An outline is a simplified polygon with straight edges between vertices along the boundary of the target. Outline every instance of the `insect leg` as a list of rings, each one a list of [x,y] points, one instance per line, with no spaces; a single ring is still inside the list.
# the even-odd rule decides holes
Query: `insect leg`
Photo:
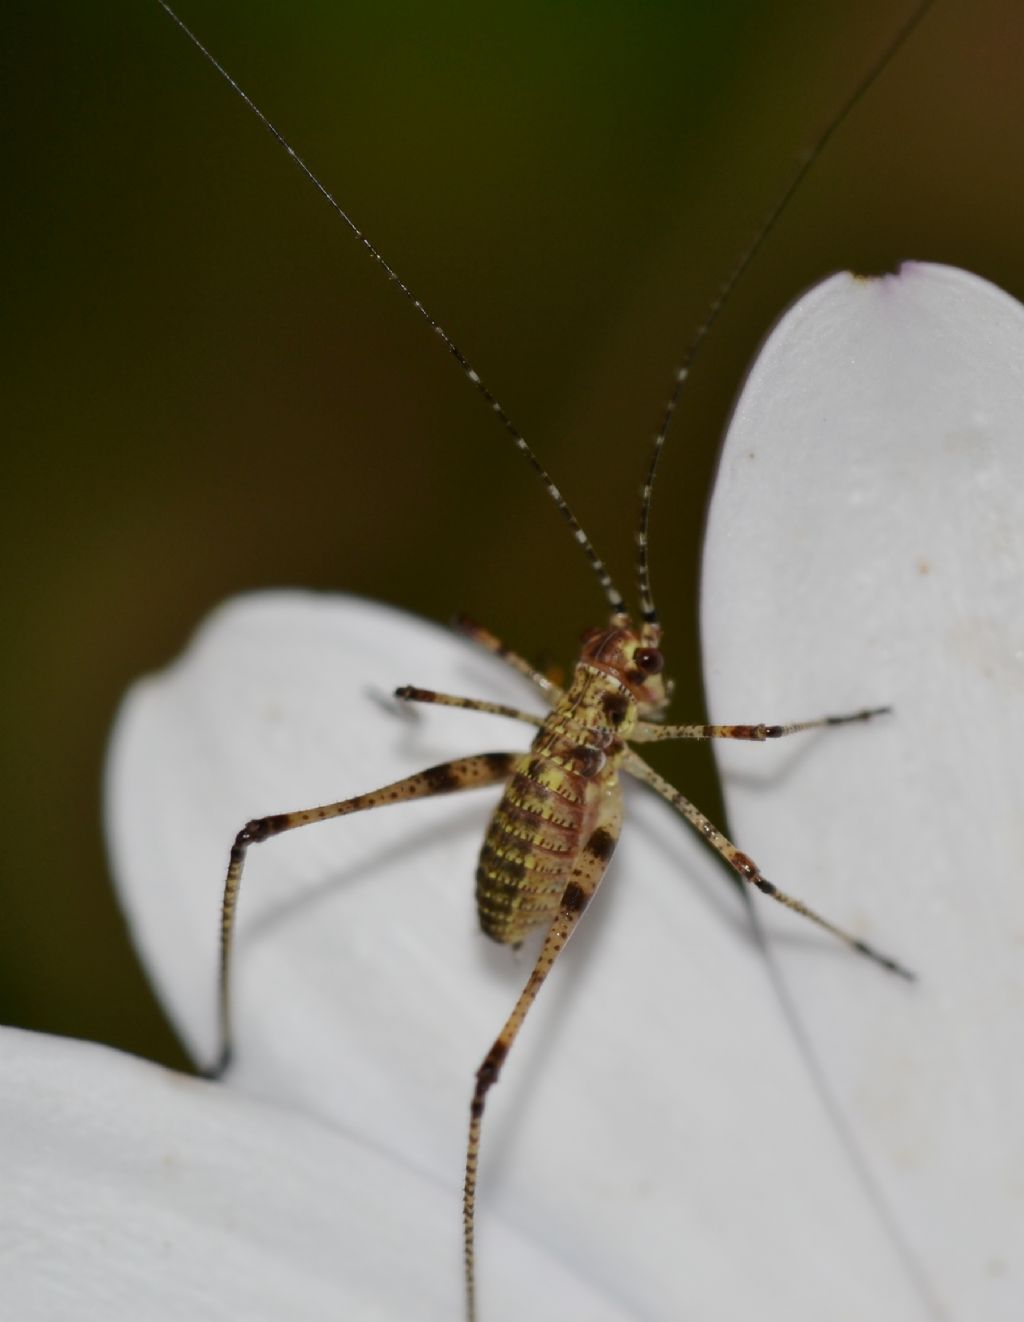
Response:
[[[454,618],[452,625],[456,632],[470,639],[501,659],[530,681],[547,696],[554,705],[563,694],[563,690],[547,675],[533,666],[526,660],[506,647],[503,643],[485,628],[462,614]]]
[[[764,877],[752,859],[740,850],[691,802],[632,751],[623,763],[623,769],[648,785],[669,802],[712,846],[734,869],[743,880],[790,909],[820,926],[859,953],[866,956],[889,971],[912,981],[916,977],[910,970],[815,912],[802,901],[783,892]]]
[[[445,706],[508,717],[539,727],[544,724],[544,718],[507,705],[488,701],[440,693],[411,686],[401,686],[395,690],[394,696],[400,700]]]
[[[215,1064],[209,1073],[215,1077],[223,1073],[231,1058],[230,1013],[230,968],[235,917],[245,860],[249,847],[292,829],[369,809],[455,791],[482,787],[502,782],[509,775],[515,753],[496,752],[466,757],[437,765],[371,792],[314,808],[283,813],[250,820],[237,835],[231,850],[223,894],[221,920],[219,988],[220,1050]]]
[[[639,722],[629,736],[631,741],[652,742],[681,739],[706,739],[721,738],[760,741],[782,737],[818,728],[866,721],[877,716],[891,713],[891,707],[881,707],[838,716],[828,716],[812,720],[781,725],[715,725],[705,724],[683,725],[660,725],[653,722]]]
[[[559,908],[528,979],[513,1009],[478,1070],[471,1104],[464,1187],[464,1236],[466,1311],[467,1322],[476,1322],[474,1229],[476,1192],[482,1118],[487,1093],[497,1080],[504,1061],[540,988],[572,933],[601,880],[618,839],[622,820],[622,794],[616,791],[606,798],[598,815],[596,826],[582,847],[562,897]]]

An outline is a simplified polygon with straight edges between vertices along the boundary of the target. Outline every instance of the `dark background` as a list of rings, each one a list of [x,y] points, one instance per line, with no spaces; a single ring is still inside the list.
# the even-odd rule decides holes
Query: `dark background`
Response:
[[[131,954],[110,889],[100,829],[100,780],[106,730],[130,680],[170,660],[211,605],[240,589],[287,584],[357,591],[441,620],[458,608],[479,617],[529,656],[570,659],[579,630],[602,617],[602,601],[543,495],[453,364],[247,111],[152,1],[5,5],[4,422],[3,840],[0,1021],[107,1041],[170,1061],[182,1060]],[[180,3],[184,16],[335,192],[469,355],[564,487],[600,550],[627,583],[640,463],[683,345],[794,164],[886,41],[906,4],[887,0],[638,4],[392,5]],[[773,320],[808,284],[839,267],[878,272],[909,256],[964,265],[1024,295],[1024,20],[1017,0],[943,0],[824,157],[726,312],[695,373],[663,471],[652,536],[655,579],[680,692],[679,720],[700,713],[695,592],[702,521],[719,436],[743,372]],[[692,752],[675,772],[692,791],[711,767]]]

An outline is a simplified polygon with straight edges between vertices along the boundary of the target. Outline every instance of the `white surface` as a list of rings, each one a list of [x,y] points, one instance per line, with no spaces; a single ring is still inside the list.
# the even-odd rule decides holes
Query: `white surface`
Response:
[[[638,792],[610,877],[528,1022],[487,1107],[479,1204],[480,1282],[485,1322],[523,1316],[501,1288],[495,1225],[516,1225],[635,1319],[844,1318],[924,1316],[814,1092],[736,898],[697,839],[665,806]],[[119,719],[110,766],[110,818],[118,874],[141,948],[176,1019],[201,1060],[213,1052],[218,908],[227,850],[235,831],[252,814],[309,805],[371,787],[458,753],[524,746],[530,732],[494,718],[433,709],[411,725],[370,698],[403,682],[521,702],[525,690],[503,667],[435,628],[365,602],[278,593],[231,603],[211,619],[177,667],[135,689]],[[529,957],[493,946],[476,932],[471,879],[492,792],[398,806],[303,830],[254,849],[241,900],[236,989],[238,1064],[229,1082],[328,1118],[365,1143],[443,1181],[448,1191],[448,1249],[435,1262],[449,1317],[459,1317],[460,1182],[472,1076],[526,976]],[[548,1302],[528,1315],[539,1322],[583,1315],[554,1281]],[[854,986],[873,985],[878,975],[848,959],[833,971]],[[909,989],[883,979],[883,992],[897,1006]]]
[[[601,894],[545,990],[487,1107],[479,1205],[482,1322],[576,1318],[853,1320],[1006,1319],[1019,1315],[1020,1228],[1021,790],[1021,309],[964,275],[918,269],[886,283],[830,282],[793,310],[758,362],[726,447],[709,537],[704,603],[712,718],[767,722],[892,701],[892,719],[765,748],[725,749],[733,829],[770,877],[915,966],[922,982],[910,988],[759,900],[836,1109],[830,1112],[740,904],[692,833],[650,795],[632,794],[624,839]],[[460,1317],[460,1186],[471,1077],[527,974],[529,956],[493,947],[475,931],[472,867],[493,792],[385,809],[281,837],[253,851],[241,899],[235,987],[238,1065],[213,1105],[244,1089],[329,1122],[354,1146],[350,1160],[325,1141],[323,1167],[363,1215],[355,1238],[338,1203],[337,1270],[402,1277],[409,1216],[424,1218],[423,1305],[405,1316]],[[364,602],[280,592],[230,603],[209,620],[178,664],[132,691],[119,718],[110,761],[108,816],[119,884],[137,939],[172,1014],[201,1061],[214,1051],[217,918],[228,845],[246,818],[354,794],[456,754],[525,746],[530,731],[497,719],[433,709],[408,722],[374,700],[402,682],[522,703],[525,689],[497,663],[433,627]],[[509,1227],[550,1256],[524,1268]],[[244,1196],[245,1181],[229,1172],[204,1198]],[[415,1200],[425,1178],[443,1191],[437,1218]],[[302,1200],[302,1169],[281,1175],[289,1199]],[[314,1179],[310,1205],[330,1221]]]
[[[402,1322],[453,1317],[447,1284],[436,1265],[450,1255],[447,1192],[434,1181],[416,1177],[390,1159],[293,1111],[251,1101],[235,1091],[184,1077],[98,1046],[0,1028],[0,1159],[4,1192],[0,1205],[0,1274],[3,1318],[16,1322],[279,1322],[290,1317],[310,1322]],[[539,1316],[552,1281],[563,1291],[575,1316],[622,1322],[628,1315],[599,1296],[588,1282],[569,1278],[542,1248],[495,1228],[493,1282],[520,1317]]]
[[[793,307],[762,352],[738,405],[718,474],[706,547],[703,618],[710,717],[720,721],[783,721],[889,703],[895,714],[874,724],[780,743],[766,750],[720,749],[730,822],[738,838],[772,880],[914,967],[921,979],[909,994],[858,968],[788,916],[767,918],[784,975],[831,1087],[888,1204],[948,1316],[969,1321],[1024,1317],[1024,391],[1024,308],[979,278],[942,267],[906,266],[898,277],[867,281],[837,275]]]

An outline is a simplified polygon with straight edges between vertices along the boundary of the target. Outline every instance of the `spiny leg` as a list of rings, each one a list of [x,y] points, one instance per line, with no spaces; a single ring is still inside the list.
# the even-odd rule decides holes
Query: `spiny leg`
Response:
[[[601,880],[618,839],[622,820],[621,792],[614,792],[603,802],[595,828],[583,846],[561,900],[559,908],[528,979],[513,1009],[478,1070],[471,1106],[466,1158],[463,1213],[466,1308],[467,1322],[476,1322],[475,1253],[475,1204],[482,1120],[487,1092],[496,1082],[505,1059],[540,988],[572,933]]]
[[[230,967],[235,917],[245,860],[249,847],[289,830],[356,812],[460,790],[477,788],[499,783],[508,777],[516,753],[497,752],[461,758],[437,765],[368,793],[321,806],[250,820],[237,835],[231,850],[222,903],[220,950],[219,1001],[220,1050],[215,1064],[209,1072],[214,1077],[224,1073],[231,1055],[230,1019]]]
[[[701,740],[717,738],[760,741],[783,737],[813,729],[866,721],[877,716],[891,713],[891,707],[879,707],[845,715],[831,716],[800,722],[779,725],[749,724],[716,725],[706,724],[678,725],[662,725],[651,722],[639,722],[630,735],[630,741],[641,742],[692,739]]]
[[[456,631],[489,651],[533,683],[549,700],[554,705],[563,695],[563,690],[554,680],[507,647],[487,629],[462,614],[452,620],[452,626]]]
[[[807,918],[845,943],[858,953],[866,956],[887,970],[912,981],[916,975],[898,962],[818,914],[800,900],[785,893],[764,877],[752,859],[740,850],[689,800],[634,753],[630,752],[622,766],[631,775],[647,784],[677,809],[690,823],[734,869],[742,879],[785,906]]]
[[[395,690],[394,697],[404,701],[438,705],[502,716],[521,721],[537,727],[543,726],[544,718],[507,705],[484,700],[440,693],[411,686],[401,686]]]

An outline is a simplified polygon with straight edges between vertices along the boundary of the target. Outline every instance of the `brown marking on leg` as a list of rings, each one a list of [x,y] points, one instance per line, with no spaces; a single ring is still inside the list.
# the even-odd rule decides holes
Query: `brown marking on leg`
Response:
[[[250,820],[237,835],[231,848],[221,907],[220,960],[218,1004],[220,1047],[215,1063],[206,1073],[215,1077],[222,1075],[231,1061],[230,1016],[230,968],[235,917],[246,855],[249,848],[285,831],[356,812],[445,793],[495,784],[505,779],[516,755],[511,753],[488,753],[463,758],[435,766],[371,792],[322,806]]]
[[[566,887],[563,897],[562,904],[565,911],[571,914],[579,914],[588,904],[590,897],[576,882],[570,882]]]
[[[512,1011],[478,1069],[470,1107],[470,1119],[466,1155],[463,1210],[466,1307],[467,1322],[477,1322],[475,1259],[475,1207],[482,1121],[487,1093],[494,1084],[532,1004],[556,960],[568,941],[604,873],[607,861],[621,828],[622,812],[621,792],[604,801],[592,839],[600,832],[612,842],[603,858],[585,848],[578,856],[557,914],[549,929],[535,964]]]
[[[430,794],[441,794],[456,791],[462,783],[459,775],[450,764],[439,764],[428,769],[421,773],[423,778],[428,785]]]
[[[536,727],[543,725],[543,718],[532,713],[528,713],[509,705],[428,690],[408,685],[395,688],[394,697],[402,701],[435,705],[496,715],[518,720]]]
[[[592,833],[586,843],[585,850],[593,857],[599,861],[606,864],[614,851],[617,841],[617,834],[613,834],[602,826],[598,826]]]
[[[516,756],[510,753],[489,753],[482,756],[490,771],[494,773],[496,779],[506,779],[510,773]]]
[[[487,629],[461,613],[453,618],[452,625],[454,630],[492,653],[530,681],[555,705],[563,697],[563,690],[554,676],[539,670],[522,657],[507,647]]]
[[[891,713],[891,707],[879,707],[845,715],[831,716],[797,723],[766,725],[735,724],[721,725],[702,724],[682,725],[661,725],[651,722],[638,722],[629,739],[636,742],[657,742],[688,739],[701,740],[720,738],[762,742],[766,740],[784,737],[818,728],[866,721],[875,717]]]
[[[649,785],[672,805],[716,850],[735,870],[741,878],[775,900],[826,930],[858,953],[866,956],[887,970],[909,980],[914,980],[916,975],[904,966],[823,917],[800,900],[785,893],[764,877],[752,859],[740,850],[694,805],[632,752],[624,765],[625,771]]]

